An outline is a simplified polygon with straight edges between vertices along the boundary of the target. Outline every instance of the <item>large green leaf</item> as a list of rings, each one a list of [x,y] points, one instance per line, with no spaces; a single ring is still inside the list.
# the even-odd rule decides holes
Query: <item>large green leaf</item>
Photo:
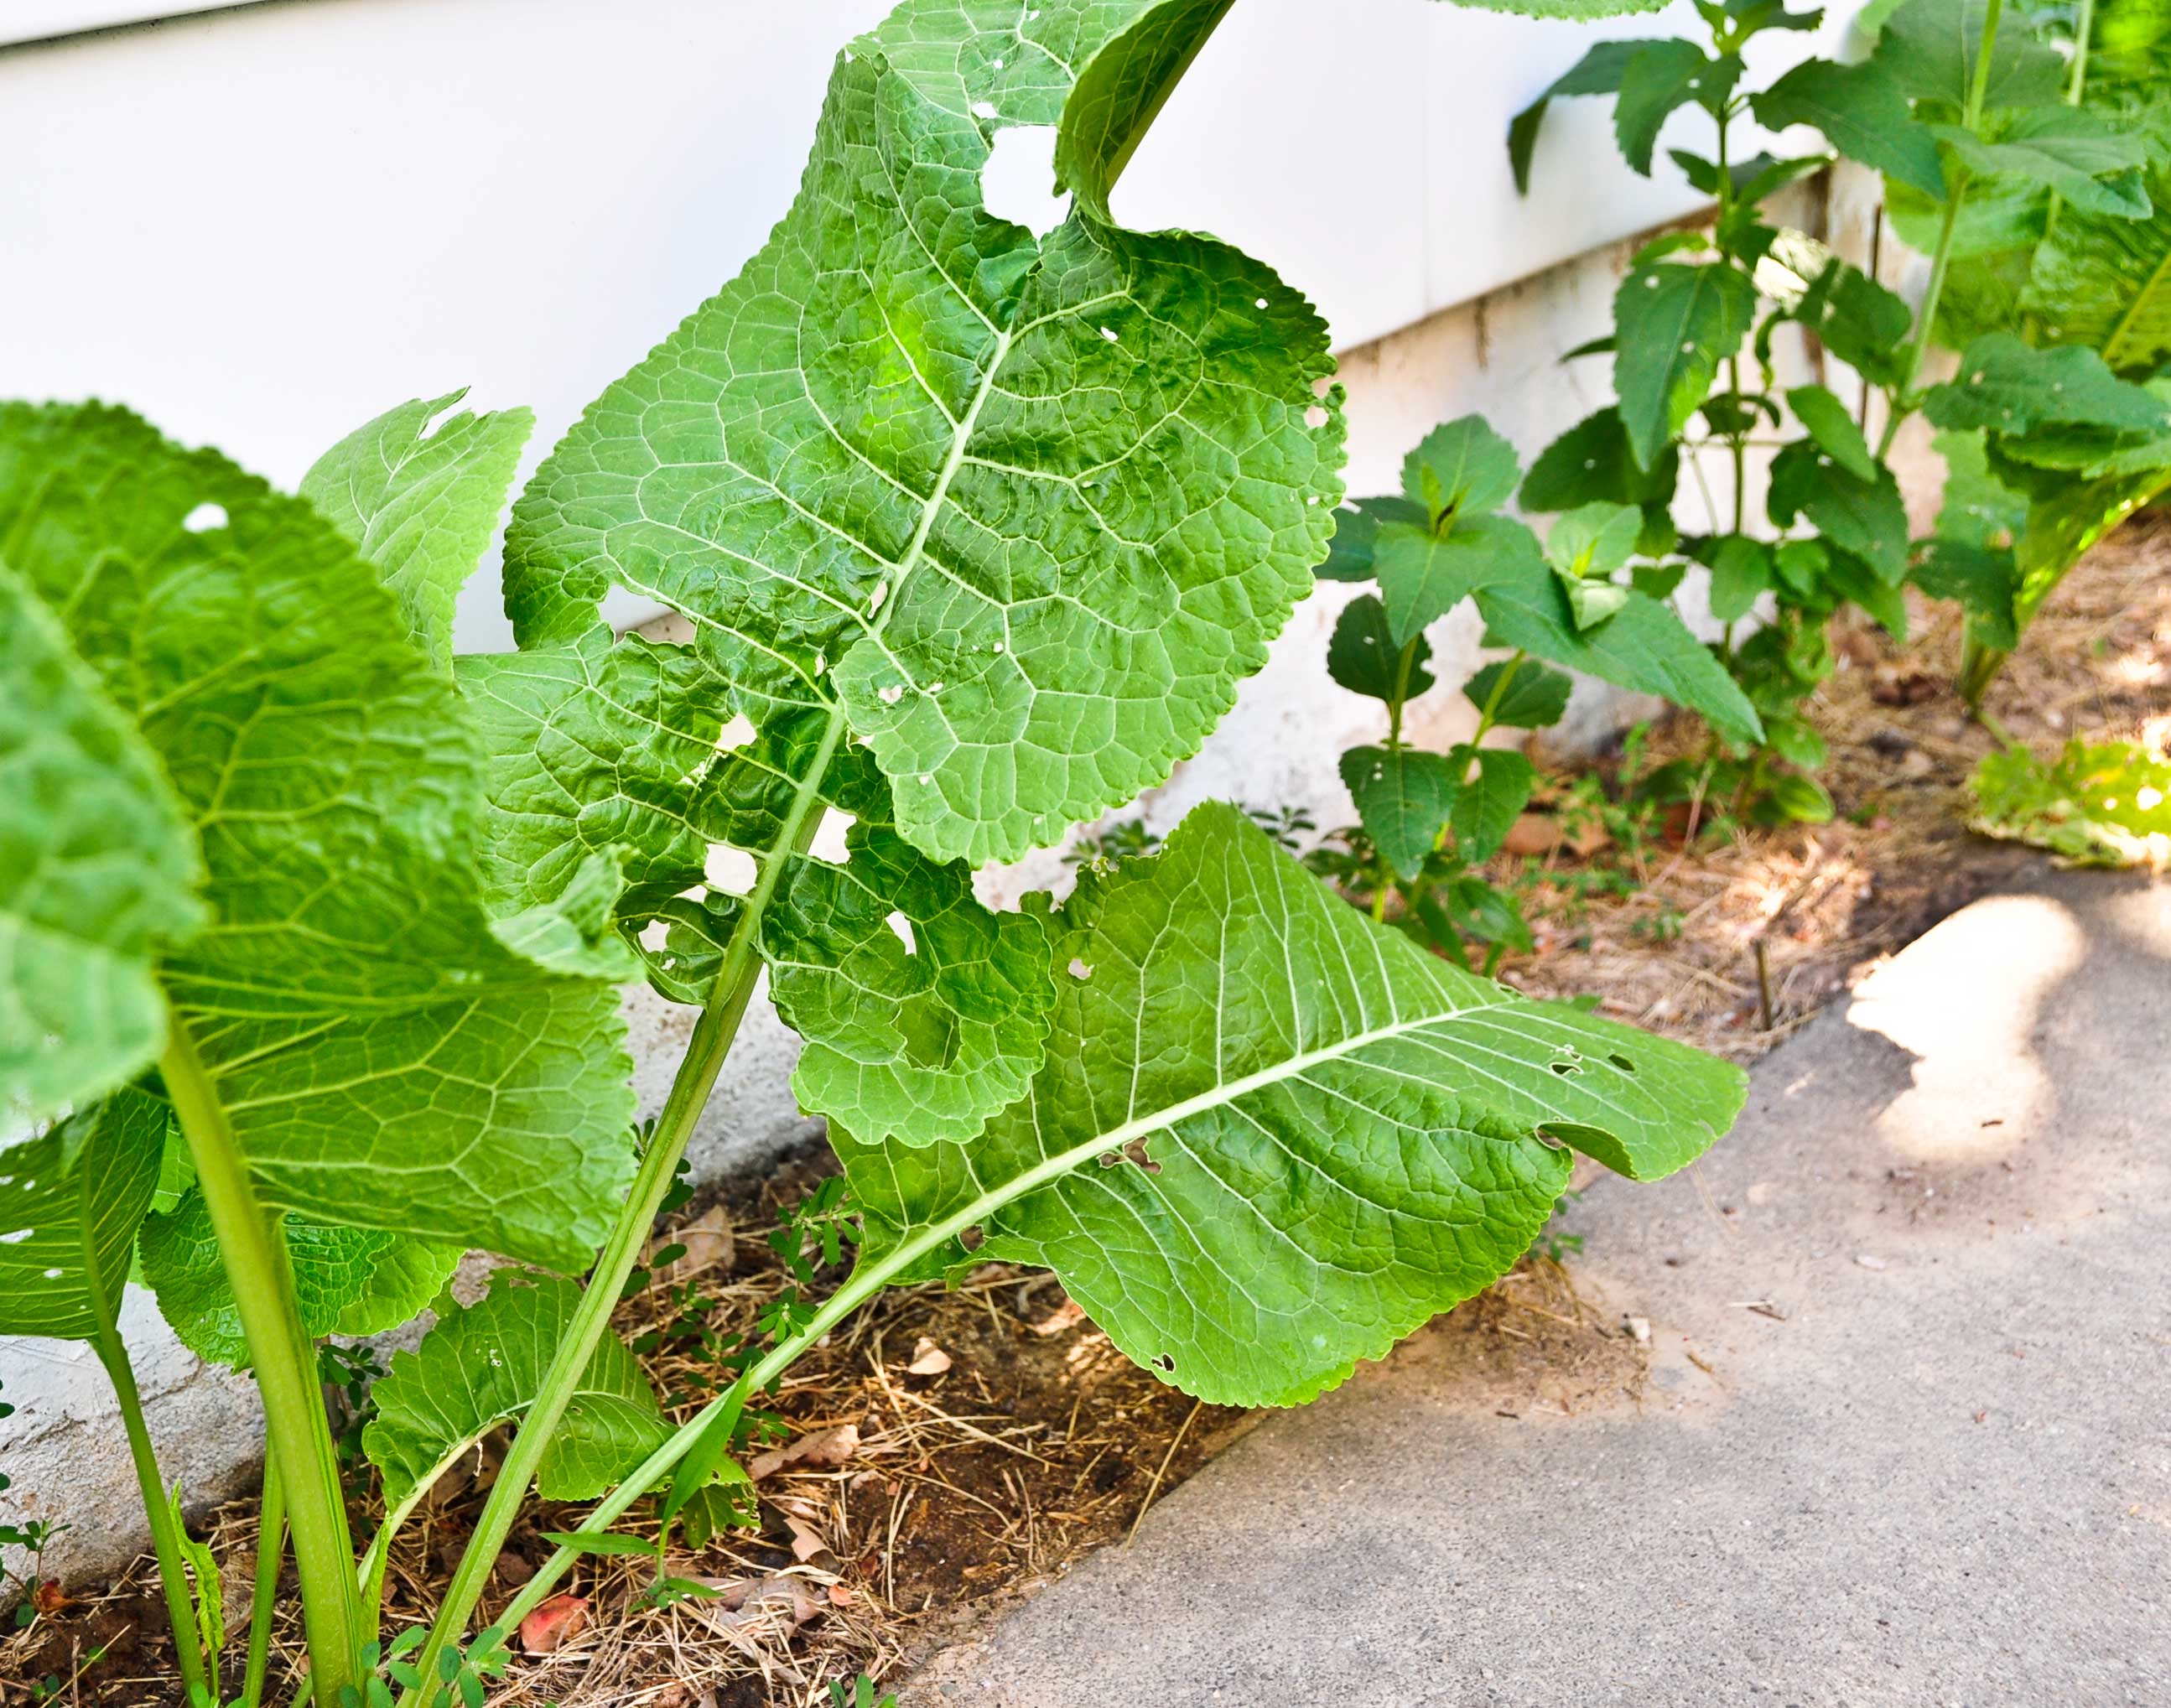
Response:
[[[366,424],[325,452],[303,477],[299,491],[357,546],[398,598],[415,637],[440,667],[449,667],[453,602],[494,533],[534,417],[526,408],[481,415],[464,410],[429,425],[465,396],[464,388],[432,400],[405,402]]]
[[[1706,397],[1722,361],[1738,349],[1755,310],[1757,292],[1747,277],[1729,265],[1654,261],[1633,268],[1621,286],[1614,301],[1619,340],[1614,371],[1621,418],[1638,466],[1649,469]]]
[[[1955,377],[1929,390],[1923,411],[1934,426],[1951,429],[1983,428],[2001,435],[2017,436],[2045,426],[2088,426],[2139,434],[2163,433],[2171,424],[2171,410],[2148,390],[2116,379],[2095,351],[2075,346],[2037,351],[2011,334],[1993,333],[1975,340],[1964,353]]]
[[[1957,113],[1966,105],[1982,59],[1981,46],[1990,0],[1909,0],[1885,21],[1871,60],[1911,98],[1936,103]],[[2059,100],[2066,75],[2065,61],[2013,19],[1997,30],[1984,83],[1986,111],[2042,105]]]
[[[1579,629],[1559,580],[1541,560],[1523,575],[1481,588],[1476,600],[1493,641],[1523,649],[1539,658],[1697,711],[1731,742],[1754,742],[1762,731],[1755,710],[1730,677],[1668,606],[1641,592],[1631,592],[1616,613],[1594,629]]]
[[[583,1265],[608,1226],[630,1170],[630,1090],[615,993],[605,983],[552,976],[497,941],[482,908],[474,857],[475,751],[452,684],[412,642],[394,601],[349,543],[304,501],[276,494],[210,452],[182,452],[131,415],[101,407],[0,408],[0,554],[63,619],[73,647],[158,757],[201,845],[210,924],[159,964],[163,985],[265,1200],[313,1218],[489,1248],[571,1268]]]
[[[154,755],[72,651],[65,631],[22,580],[9,571],[0,551],[0,1123],[25,1123],[89,1100],[118,1084],[158,1053],[164,1035],[163,1004],[152,969],[157,946],[187,938],[204,918],[194,890],[202,874],[194,838]]]
[[[88,1341],[112,1328],[128,1277],[134,1240],[158,1183],[169,1115],[163,1100],[126,1086],[29,1138],[0,1148],[0,1334]]]
[[[459,1247],[418,1240],[373,1229],[330,1225],[289,1216],[282,1223],[303,1332],[313,1338],[335,1333],[364,1336],[405,1323],[432,1303],[449,1280],[462,1254]],[[191,1190],[172,1209],[146,1218],[140,1235],[142,1280],[156,1293],[161,1313],[185,1346],[207,1362],[246,1368],[250,1360],[240,1314],[203,1197]]]
[[[447,1312],[415,1351],[398,1352],[373,1391],[378,1414],[363,1431],[363,1449],[381,1473],[386,1502],[396,1506],[429,1479],[448,1458],[526,1413],[579,1304],[579,1286],[559,1278],[523,1277],[501,1269],[492,1277],[489,1294],[473,1306]],[[593,1352],[540,1462],[536,1486],[544,1500],[577,1500],[599,1497],[638,1464],[669,1432],[653,1392],[633,1354],[615,1335],[606,1333]]]
[[[1322,323],[1267,269],[1203,237],[1123,232],[1084,204],[1043,238],[985,211],[978,178],[1000,128],[1057,120],[1077,72],[1113,40],[1129,67],[1173,62],[1125,31],[1164,21],[1193,30],[1212,10],[1181,0],[909,0],[839,60],[799,198],[748,269],[588,410],[517,505],[507,545],[507,604],[524,645],[577,636],[612,584],[646,592],[692,618],[701,651],[733,683],[802,706],[839,702],[892,781],[903,835],[935,858],[1008,859],[1160,781],[1203,741],[1307,586],[1330,533],[1343,435]],[[1094,103],[1094,137],[1070,143],[1079,163],[1118,161],[1123,142],[1109,127],[1150,117],[1154,97]]]
[[[2153,366],[2171,354],[2171,141],[2163,134],[2171,126],[2171,104],[2158,101],[2146,110],[2144,133],[2155,151],[2145,182],[2151,210],[2144,219],[2063,209],[2035,254],[2020,307],[2040,323],[2046,342],[2082,345],[2097,351],[2113,371],[2125,372]]]
[[[1564,1005],[1537,1003],[1449,966],[1327,892],[1232,807],[1198,809],[1156,858],[1082,878],[1054,952],[1068,966],[1050,1056],[1031,1094],[970,1147],[875,1147],[834,1133],[866,1223],[864,1262],[910,1239],[963,1260],[957,1234],[979,1229],[978,1257],[1048,1266],[1120,1348],[1189,1392],[1217,1402],[1293,1404],[1309,1399],[1501,1273],[1521,1255],[1568,1179],[1568,1158],[1540,1134],[1563,1140],[1639,1179],[1670,1173],[1703,1151],[1730,1123],[1745,1095],[1739,1069]]]
[[[1943,170],[1935,137],[1913,117],[1905,93],[1886,68],[1873,63],[1844,66],[1812,58],[1793,67],[1750,99],[1756,121],[1774,131],[1799,123],[1815,127],[1843,155],[1898,178],[1927,195],[1942,196],[1944,190]]]

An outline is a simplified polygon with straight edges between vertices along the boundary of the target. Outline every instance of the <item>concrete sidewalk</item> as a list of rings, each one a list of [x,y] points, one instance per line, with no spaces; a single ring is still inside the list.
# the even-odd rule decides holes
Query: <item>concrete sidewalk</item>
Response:
[[[2076,874],[1971,906],[1912,945],[1759,1065],[1743,1123],[1691,1176],[1643,1188],[1608,1179],[1589,1191],[1573,1218],[1589,1240],[1573,1271],[1584,1293],[1652,1323],[1654,1368],[1641,1406],[1504,1418],[1457,1379],[1450,1338],[1430,1331],[1314,1407],[1269,1420],[1163,1502],[1128,1549],[1107,1549],[903,1691],[906,1708],[1356,1708],[1356,1705],[1649,1708],[2163,1708],[2171,1704],[2171,890]]]

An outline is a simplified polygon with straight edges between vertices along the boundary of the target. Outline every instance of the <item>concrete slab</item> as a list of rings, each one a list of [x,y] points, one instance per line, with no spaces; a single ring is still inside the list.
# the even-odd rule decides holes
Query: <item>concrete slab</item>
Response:
[[[2171,889],[2064,875],[1955,914],[1760,1064],[1744,1122],[1691,1175],[1647,1188],[1605,1181],[1572,1218],[1589,1236],[1578,1284],[1654,1325],[1652,1380],[1640,1405],[1502,1417],[1456,1379],[1452,1336],[1435,1330],[1314,1407],[1271,1419],[1163,1502],[1128,1549],[1107,1550],[903,1691],[905,1703],[999,1708],[1265,1708],[1265,1705],[1426,1705],[1426,1708],[2162,1708],[2171,1702],[2171,1137],[2161,1106],[2171,1070]]]

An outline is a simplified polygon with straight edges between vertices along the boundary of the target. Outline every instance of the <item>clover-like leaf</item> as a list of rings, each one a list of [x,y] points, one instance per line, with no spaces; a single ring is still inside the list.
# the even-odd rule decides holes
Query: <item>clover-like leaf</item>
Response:
[[[1407,665],[1403,661],[1403,649],[1396,643],[1384,604],[1377,596],[1368,594],[1352,601],[1342,612],[1329,641],[1327,663],[1330,677],[1343,688],[1391,704],[1417,698],[1432,687],[1434,680],[1426,667],[1432,652],[1422,632],[1411,641]]]
[[[1451,820],[1459,853],[1469,862],[1482,862],[1496,853],[1528,801],[1536,781],[1536,768],[1522,752],[1505,748],[1474,748],[1464,744],[1451,750],[1449,759],[1461,781],[1453,802]]]
[[[1730,1123],[1745,1095],[1739,1069],[1567,1005],[1536,1002],[1455,968],[1330,894],[1232,807],[1195,810],[1157,857],[1081,879],[1054,952],[1069,966],[1048,1058],[1031,1094],[968,1147],[865,1146],[835,1134],[867,1232],[861,1255],[931,1266],[966,1255],[957,1236],[979,1229],[979,1258],[1048,1266],[1116,1345],[1173,1384],[1217,1403],[1300,1404],[1497,1277],[1521,1255],[1568,1181],[1568,1159],[1541,1132],[1642,1179],[1669,1173],[1701,1154]]]
[[[1446,755],[1402,747],[1365,745],[1346,751],[1338,768],[1376,852],[1406,881],[1418,876],[1448,824],[1458,788],[1455,772]]]
[[[1463,693],[1471,704],[1499,726],[1529,729],[1549,727],[1557,723],[1565,714],[1573,688],[1572,679],[1563,672],[1527,659],[1518,663],[1500,660],[1479,669],[1464,686]]]
[[[348,542],[303,501],[279,495],[210,452],[183,452],[126,413],[100,407],[0,407],[0,555],[62,622],[73,650],[158,758],[202,851],[208,924],[159,961],[159,981],[192,1057],[265,1202],[316,1219],[485,1247],[571,1268],[587,1263],[630,1175],[630,1096],[615,993],[604,983],[549,975],[491,934],[474,868],[475,750],[452,685],[412,640],[393,597]]]
[[[1010,859],[1160,781],[1203,741],[1304,592],[1329,539],[1343,436],[1322,323],[1266,268],[1207,238],[1124,232],[1088,205],[1155,104],[1099,78],[1077,114],[1064,112],[1073,84],[1104,49],[1161,79],[1181,54],[1128,35],[1134,28],[1199,34],[1219,12],[1172,0],[1053,0],[1040,7],[911,0],[839,59],[799,197],[746,270],[597,402],[545,463],[517,506],[507,543],[507,604],[524,646],[584,633],[608,586],[641,590],[690,618],[702,652],[737,688],[800,706],[839,707],[891,779],[899,832],[932,858]],[[1065,222],[1039,238],[986,211],[979,178],[1000,129],[1064,120],[1080,195]]]
[[[1929,196],[1942,197],[1945,189],[1943,168],[1935,135],[1913,115],[1905,90],[1887,67],[1873,62],[1846,66],[1814,57],[1799,63],[1750,99],[1757,122],[1775,131],[1800,123],[1817,128],[1842,155],[1894,177]]]
[[[88,1101],[117,1085],[157,1054],[164,1036],[164,1007],[152,967],[158,946],[190,937],[205,916],[195,891],[203,875],[193,833],[151,749],[72,651],[65,630],[22,580],[8,570],[0,546],[0,796],[8,805],[0,819],[0,1121],[24,1123]]]
[[[1434,428],[1406,455],[1402,471],[1402,497],[1407,504],[1424,512],[1436,530],[1445,519],[1467,519],[1496,509],[1514,495],[1521,469],[1514,446],[1479,415],[1472,414],[1450,420]]]
[[[526,408],[486,414],[444,414],[466,395],[464,388],[432,400],[411,400],[378,415],[327,451],[304,475],[298,491],[355,543],[399,600],[412,634],[435,663],[449,668],[453,603],[496,531],[521,452],[534,422]]]
[[[1392,644],[1399,648],[1422,634],[1429,624],[1481,588],[1503,579],[1514,580],[1533,565],[1543,569],[1544,560],[1535,536],[1522,522],[1499,515],[1479,514],[1451,522],[1445,533],[1409,524],[1390,523],[1379,529],[1374,561]]]
[[[96,1341],[113,1330],[129,1273],[135,1237],[157,1187],[170,1113],[163,1100],[126,1085],[29,1138],[0,1148],[0,1334],[81,1341]]]
[[[1730,266],[1655,261],[1633,268],[1616,294],[1615,308],[1620,342],[1614,368],[1622,421],[1638,466],[1649,469],[1706,397],[1721,361],[1737,351],[1756,308],[1756,289],[1745,276]]]
[[[545,1372],[577,1309],[581,1288],[563,1278],[520,1276],[501,1269],[481,1301],[444,1314],[415,1351],[394,1353],[388,1373],[372,1389],[377,1414],[362,1432],[363,1450],[380,1471],[387,1505],[397,1506],[428,1483],[448,1462],[506,1423],[517,1422],[533,1403]],[[608,1331],[598,1345],[544,1452],[536,1482],[544,1500],[576,1500],[599,1497],[639,1464],[669,1432],[653,1391],[630,1350]]]

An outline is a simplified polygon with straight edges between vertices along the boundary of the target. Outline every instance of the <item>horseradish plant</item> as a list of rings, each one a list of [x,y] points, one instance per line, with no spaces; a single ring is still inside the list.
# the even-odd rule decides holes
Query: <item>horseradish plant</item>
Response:
[[[1679,40],[1600,44],[1512,124],[1508,146],[1520,181],[1525,180],[1546,106],[1557,96],[1613,93],[1616,136],[1632,167],[1648,174],[1661,126],[1677,108],[1697,107],[1715,121],[1714,153],[1670,152],[1686,176],[1718,204],[1710,229],[1670,233],[1644,248],[1616,297],[1614,335],[1575,354],[1611,352],[1618,404],[1578,425],[1540,458],[1521,495],[1525,509],[1546,511],[1602,499],[1644,506],[1649,550],[1665,543],[1668,507],[1684,467],[1703,494],[1710,532],[1680,539],[1646,582],[1656,590],[1696,563],[1709,570],[1712,612],[1727,628],[1717,650],[1764,718],[1766,746],[1743,759],[1718,758],[1671,783],[1728,790],[1763,817],[1824,818],[1831,804],[1806,773],[1821,764],[1825,747],[1798,709],[1833,667],[1826,624],[1844,604],[1855,604],[1896,635],[1905,629],[1904,582],[1981,607],[2013,606],[2011,563],[1990,547],[1945,540],[1916,551],[1887,455],[1901,424],[1919,409],[1938,426],[1990,429],[2008,455],[2023,444],[2127,453],[2163,428],[2163,407],[2081,349],[2045,356],[2001,333],[1970,345],[1957,382],[1926,387],[1925,361],[1941,304],[1974,234],[2001,212],[1988,194],[2014,184],[2042,187],[2091,219],[2132,222],[2149,215],[2140,137],[2098,112],[2066,103],[2064,62],[2050,50],[2000,28],[2000,0],[1911,0],[1890,15],[1869,58],[1852,66],[1809,58],[1756,93],[1743,91],[1745,46],[1762,31],[1812,28],[1820,13],[1786,12],[1777,0],[1699,0],[1711,46]],[[1931,254],[1931,273],[1922,314],[1804,235],[1768,223],[1758,204],[1780,187],[1829,163],[1826,154],[1739,158],[1733,129],[1745,115],[1774,131],[1808,124],[1841,152],[1882,171]],[[1822,383],[1777,390],[1773,337],[1791,321],[1856,371],[1861,392],[1854,410]],[[1770,453],[1763,527],[1746,512],[1752,454]],[[1702,460],[1714,454],[1731,466],[1731,514],[1713,504]],[[1737,630],[1761,600],[1771,615],[1743,639]],[[1881,428],[1871,440],[1872,402],[1881,401]]]
[[[1038,8],[910,0],[838,60],[800,197],[748,268],[590,407],[515,505],[502,569],[518,652],[453,658],[450,602],[486,544],[528,421],[405,404],[334,447],[292,498],[111,408],[8,406],[0,415],[0,778],[9,807],[0,868],[0,1105],[37,1128],[0,1176],[0,1330],[88,1339],[112,1370],[146,1489],[190,1698],[223,1695],[186,1595],[185,1539],[160,1482],[114,1323],[131,1260],[190,1345],[254,1370],[271,1442],[256,1620],[242,1700],[259,1700],[270,1594],[291,1538],[318,1704],[477,1700],[507,1630],[633,1502],[658,1492],[665,1529],[731,1522],[742,1412],[800,1353],[879,1288],[991,1260],[1048,1266],[1125,1351],[1205,1400],[1296,1404],[1498,1276],[1530,1242],[1568,1178],[1570,1146],[1639,1180],[1677,1169],[1725,1131],[1744,1095],[1734,1068],[1454,968],[1343,906],[1237,811],[1199,808],[1156,856],[1086,873],[1068,902],[989,911],[971,880],[1159,782],[1203,740],[1308,586],[1333,526],[1343,428],[1319,318],[1264,265],[1204,237],[1127,231],[1109,211],[1112,182],[1226,0],[1048,0]],[[673,1427],[608,1323],[758,983],[804,1043],[793,1086],[842,1159],[857,1260],[820,1308],[780,1300],[773,1345],[697,1416]],[[432,1629],[378,1647],[377,1595],[393,1536],[444,1468],[509,1426],[511,1447]],[[438,1324],[382,1383],[364,1446],[383,1479],[383,1525],[356,1551],[319,1389],[314,1340],[396,1322],[435,1298]],[[687,1053],[658,1117],[636,1132],[616,985],[633,977],[695,1009]],[[1040,237],[987,211],[979,179],[999,131],[1053,124],[1069,217]],[[528,1492],[600,1503],[464,1657],[458,1644]],[[596,608],[614,586],[661,600],[691,624],[686,645],[614,638]],[[458,1250],[477,1245],[520,1262],[467,1309],[440,1292]],[[841,862],[810,852],[828,814],[850,818]],[[743,888],[710,880],[721,849],[751,859]]]
[[[1372,918],[1392,922],[1466,968],[1466,938],[1482,944],[1488,975],[1509,948],[1530,948],[1530,933],[1513,898],[1472,870],[1497,851],[1532,793],[1535,769],[1520,751],[1484,745],[1493,730],[1547,728],[1564,715],[1572,683],[1560,665],[1698,710],[1729,741],[1752,742],[1761,732],[1756,711],[1667,602],[1620,580],[1653,524],[1638,506],[1600,499],[1555,517],[1543,543],[1526,524],[1499,512],[1523,479],[1514,447],[1474,415],[1436,427],[1405,458],[1400,495],[1362,499],[1341,511],[1322,578],[1376,585],[1344,607],[1328,645],[1328,672],[1340,686],[1386,704],[1386,741],[1345,752],[1339,766],[1361,820],[1308,862],[1355,899],[1369,897]],[[1405,736],[1405,709],[1434,686],[1426,629],[1467,598],[1475,604],[1490,644],[1513,650],[1461,685],[1479,720],[1471,736],[1441,753],[1414,745]]]

